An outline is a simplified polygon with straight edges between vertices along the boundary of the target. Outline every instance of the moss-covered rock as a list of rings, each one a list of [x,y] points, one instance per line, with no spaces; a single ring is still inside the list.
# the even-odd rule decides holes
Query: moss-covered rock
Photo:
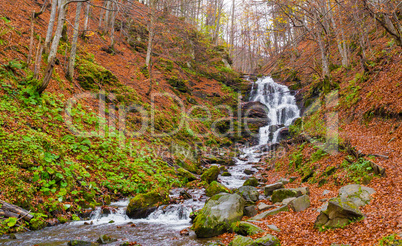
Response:
[[[90,242],[78,240],[73,240],[71,241],[70,241],[66,244],[69,246],[96,246],[100,244],[96,243]]]
[[[358,220],[364,217],[364,216],[361,212],[356,204],[355,204],[349,199],[341,197],[336,197],[338,198],[333,198],[329,200],[327,209],[325,211],[321,211],[320,215],[317,218],[315,222],[315,228],[338,228],[343,227],[349,224],[354,221]]]
[[[141,218],[145,218],[151,213],[156,210],[159,205],[166,204],[170,201],[168,193],[166,190],[161,190],[159,191],[152,191],[148,193],[144,194],[140,194],[131,199],[126,211],[126,214],[131,218],[136,219]]]
[[[208,187],[206,190],[206,195],[209,197],[211,197],[215,195],[223,192],[226,193],[231,193],[231,189],[230,191],[228,188],[221,184],[216,181],[213,181]]]
[[[111,236],[104,235],[102,235],[98,238],[97,242],[100,244],[107,244],[112,243],[117,241],[118,240],[110,237]]]
[[[261,238],[256,239],[252,245],[255,246],[264,246],[268,245],[273,246],[279,246],[280,244],[280,242],[278,238],[272,235],[269,234]]]
[[[253,245],[253,239],[247,237],[241,236],[236,236],[233,241],[228,245],[231,246],[248,246]]]
[[[302,191],[295,189],[276,189],[278,190],[274,190],[271,197],[271,201],[274,203],[281,202],[286,199],[289,198],[294,197],[298,197],[303,195]]]
[[[223,172],[221,175],[225,177],[232,176],[229,172]]]
[[[209,184],[214,181],[216,181],[220,172],[219,168],[216,166],[212,166],[201,175],[201,180],[207,182]]]
[[[258,180],[255,177],[251,177],[245,181],[243,185],[244,186],[248,186],[257,187],[259,184]]]
[[[233,229],[233,232],[245,236],[250,236],[261,233],[265,232],[265,230],[261,229],[261,228],[251,223],[242,221],[243,222],[237,222],[232,225]]]
[[[187,180],[189,182],[190,182],[198,179],[191,173],[183,168],[179,168],[177,171],[178,175],[183,178]]]
[[[245,201],[240,195],[236,194],[227,194],[221,193],[210,198],[203,208],[199,213],[195,219],[192,228],[196,232],[197,237],[202,238],[207,238],[216,236],[226,232],[230,231],[232,223],[239,221],[243,216],[243,210],[245,205]]]
[[[366,205],[370,202],[371,198],[371,195],[375,193],[375,190],[371,188],[363,186],[356,184],[351,184],[341,188],[339,191],[339,196],[343,198],[350,199],[358,207]]]
[[[92,90],[99,89],[99,85],[112,85],[118,83],[118,78],[111,72],[105,68],[93,62],[83,59],[79,59],[77,65],[78,75],[77,79],[81,87],[86,90]]]

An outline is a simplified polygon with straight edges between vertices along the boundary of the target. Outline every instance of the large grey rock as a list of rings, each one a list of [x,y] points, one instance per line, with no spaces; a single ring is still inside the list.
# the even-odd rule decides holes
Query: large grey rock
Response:
[[[356,206],[360,207],[366,205],[370,202],[371,198],[371,195],[375,193],[375,190],[371,188],[363,186],[356,184],[351,184],[340,188],[339,192],[339,196],[342,198],[346,198],[351,200]]]
[[[284,189],[280,189],[274,190],[272,195],[271,197],[271,201],[274,203],[281,202],[286,199],[288,198],[295,197],[299,197],[303,195],[308,195],[309,193],[309,191],[307,187],[301,187],[303,188]]]
[[[320,228],[320,227],[337,228],[342,227],[348,225],[352,221],[354,221],[363,218],[364,216],[356,205],[349,199],[341,197],[336,197],[338,198],[333,198],[329,200],[327,209],[325,211],[321,211],[320,215],[316,218],[315,227]]]
[[[257,220],[261,220],[269,216],[275,215],[281,212],[288,211],[289,211],[288,206],[286,205],[272,210],[266,211],[255,216],[249,219],[251,221]]]
[[[305,195],[302,196],[297,198],[296,198],[288,204],[293,211],[298,212],[302,211],[306,209],[310,206],[310,200],[309,196]]]
[[[231,194],[221,193],[210,198],[199,213],[195,219],[192,228],[196,232],[197,237],[202,238],[207,238],[216,236],[224,233],[229,231],[231,224],[240,220],[243,216],[243,211],[245,204],[245,200],[238,194]]]
[[[264,195],[267,196],[271,196],[274,190],[275,190],[279,189],[284,188],[284,184],[280,182],[272,184],[266,186],[264,189]]]
[[[259,195],[260,195],[258,191],[255,187],[249,186],[243,186],[239,188],[236,193],[240,194],[245,200],[248,204],[256,203],[259,199]]]

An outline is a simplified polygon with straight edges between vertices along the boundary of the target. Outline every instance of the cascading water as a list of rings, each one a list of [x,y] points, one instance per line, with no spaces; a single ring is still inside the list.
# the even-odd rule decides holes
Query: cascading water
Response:
[[[160,207],[145,219],[133,220],[126,216],[125,211],[129,201],[125,200],[110,204],[114,209],[108,214],[103,213],[100,207],[95,210],[91,217],[90,221],[82,221],[46,228],[40,231],[35,231],[19,234],[17,240],[0,239],[0,245],[64,245],[70,240],[76,239],[88,241],[94,241],[103,233],[120,240],[112,245],[119,245],[124,241],[136,241],[142,245],[208,245],[208,240],[197,239],[193,233],[188,237],[180,237],[179,231],[190,226],[190,213],[203,207],[207,198],[203,189],[188,191],[193,199],[182,200],[178,203]],[[291,95],[290,91],[286,86],[275,83],[269,76],[258,80],[253,86],[251,100],[260,102],[268,108],[269,125],[260,128],[259,146],[242,149],[243,154],[235,159],[235,165],[229,168],[230,177],[219,176],[219,181],[229,188],[239,188],[250,175],[245,174],[246,169],[257,171],[254,167],[265,153],[261,150],[264,145],[272,143],[277,143],[280,131],[291,124],[293,120],[299,117],[300,112],[296,104],[295,97]],[[174,199],[180,197],[180,188],[171,192],[170,197]],[[130,226],[129,223],[135,223],[135,227]]]
[[[300,111],[296,104],[296,100],[287,86],[275,83],[271,77],[265,77],[257,80],[255,84],[258,86],[256,90],[254,90],[251,101],[261,102],[263,104],[268,108],[268,115],[269,123],[266,127],[261,127],[259,131],[259,145],[262,145],[270,143],[277,143],[279,134],[286,127],[290,126],[295,119],[300,117]]]

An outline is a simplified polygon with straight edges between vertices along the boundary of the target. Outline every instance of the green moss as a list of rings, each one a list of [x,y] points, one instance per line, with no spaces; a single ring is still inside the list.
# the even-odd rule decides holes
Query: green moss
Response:
[[[280,189],[273,191],[272,198],[271,196],[271,201],[274,203],[281,202],[286,199],[288,198],[295,197],[296,197],[300,194],[296,191],[291,189]]]
[[[118,78],[111,72],[103,67],[93,62],[83,59],[77,59],[77,65],[78,75],[77,79],[81,87],[86,90],[94,90],[99,89],[99,85],[114,85],[118,82]]]
[[[183,178],[186,180],[184,181],[190,182],[198,179],[193,175],[193,174],[186,170],[182,168],[179,168],[177,171],[178,175]]]
[[[207,182],[209,184],[214,181],[216,181],[218,176],[220,172],[219,168],[216,166],[212,166],[212,167],[205,171],[201,176],[201,180]]]
[[[232,193],[231,192],[228,188],[221,184],[215,181],[214,181],[212,182],[211,182],[206,190],[206,195],[209,197],[211,197],[222,192],[228,193]]]

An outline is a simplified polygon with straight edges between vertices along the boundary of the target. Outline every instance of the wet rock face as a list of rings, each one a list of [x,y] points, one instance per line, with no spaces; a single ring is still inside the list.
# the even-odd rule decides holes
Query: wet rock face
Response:
[[[216,236],[224,233],[230,231],[232,223],[240,221],[243,216],[243,210],[245,205],[245,201],[240,195],[236,194],[227,194],[221,193],[210,198],[203,208],[198,214],[194,221],[192,229],[196,232],[197,237],[202,238],[207,238]]]
[[[242,116],[248,118],[255,118],[266,119],[268,124],[267,114],[268,115],[269,110],[265,105],[260,102],[246,102],[241,105],[242,112]]]
[[[355,184],[350,185],[340,188],[338,197],[330,199],[327,207],[324,207],[320,214],[317,218],[315,222],[315,227],[318,228],[326,227],[327,228],[337,228],[345,226],[356,220],[363,219],[364,217],[363,213],[359,209],[359,207],[366,205],[371,201],[371,195],[375,192],[374,189]]]

